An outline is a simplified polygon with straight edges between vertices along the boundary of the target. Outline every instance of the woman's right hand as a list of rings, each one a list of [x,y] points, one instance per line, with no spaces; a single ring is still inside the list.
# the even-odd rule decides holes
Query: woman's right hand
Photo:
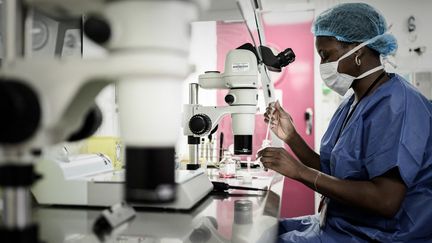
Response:
[[[270,127],[274,134],[282,140],[287,143],[296,135],[296,130],[291,117],[280,105],[279,101],[275,101],[277,102],[270,103],[266,110],[264,114],[264,120],[266,123],[271,122]]]

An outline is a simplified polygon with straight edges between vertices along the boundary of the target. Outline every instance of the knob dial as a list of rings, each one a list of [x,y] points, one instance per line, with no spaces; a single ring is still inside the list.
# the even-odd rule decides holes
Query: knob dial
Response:
[[[97,43],[102,45],[107,43],[111,37],[112,34],[110,25],[109,25],[108,21],[103,18],[99,16],[95,15],[96,16],[89,16],[86,20],[84,24],[84,32],[89,38]]]
[[[225,96],[225,102],[230,105],[234,103],[235,99],[235,97],[231,94],[229,94]]]
[[[20,80],[0,78],[0,114],[4,115],[0,121],[0,143],[15,144],[23,142],[35,134],[40,123],[42,114],[39,98],[35,90]]]
[[[85,119],[84,117],[84,122],[80,129],[74,132],[68,139],[68,141],[72,142],[74,141],[78,141],[89,137],[95,133],[102,123],[103,119],[102,110],[101,112],[100,108],[96,105],[90,109],[86,115]]]
[[[199,114],[191,117],[191,118],[189,121],[189,127],[191,131],[195,134],[199,135],[204,134],[210,131],[211,127],[211,120],[207,115],[203,114]]]

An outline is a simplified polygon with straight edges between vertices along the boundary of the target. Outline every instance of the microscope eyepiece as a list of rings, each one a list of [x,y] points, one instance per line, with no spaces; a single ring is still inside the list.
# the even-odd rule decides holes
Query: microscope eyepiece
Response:
[[[234,135],[234,154],[239,155],[251,155],[252,153],[252,149],[253,139],[252,135]]]
[[[283,67],[284,67],[295,61],[295,54],[291,48],[288,48],[278,54],[276,57],[278,61],[278,66]]]

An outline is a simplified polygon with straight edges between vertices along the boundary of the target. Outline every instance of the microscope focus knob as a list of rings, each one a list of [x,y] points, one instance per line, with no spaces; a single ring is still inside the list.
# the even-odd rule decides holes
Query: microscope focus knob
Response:
[[[87,113],[85,119],[84,117],[84,122],[80,128],[72,134],[71,134],[67,140],[67,141],[72,142],[81,140],[89,137],[95,133],[102,123],[103,117],[102,112],[99,107],[96,105],[90,109]]]
[[[191,118],[189,121],[189,127],[191,131],[195,134],[199,135],[204,134],[210,131],[211,127],[211,120],[207,115],[203,114],[199,114],[191,117]]]
[[[225,99],[225,102],[229,105],[233,104],[235,100],[235,97],[231,94],[227,94],[229,95],[226,95],[224,99]]]
[[[14,144],[23,142],[35,134],[41,119],[41,109],[38,97],[35,91],[29,86],[19,80],[5,79],[0,79],[0,113],[3,116],[0,120],[0,143]]]
[[[83,27],[85,33],[87,37],[99,44],[104,44],[108,42],[111,36],[111,28],[108,22],[108,21],[101,17],[97,16],[91,16],[86,19],[86,20]]]

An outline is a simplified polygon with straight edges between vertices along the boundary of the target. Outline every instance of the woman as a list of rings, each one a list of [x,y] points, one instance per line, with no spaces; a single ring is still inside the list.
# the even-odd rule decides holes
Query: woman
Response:
[[[297,133],[290,117],[277,102],[272,109],[268,108],[264,118],[267,123],[271,119],[272,131],[290,147],[298,159],[294,158],[283,148],[266,148],[258,153],[264,166],[303,183],[324,196],[319,215],[281,220],[279,241],[287,242],[432,242],[432,107],[428,100],[399,75],[385,72],[379,57],[393,53],[397,48],[396,39],[387,32],[386,22],[380,13],[369,5],[360,3],[340,4],[322,13],[314,22],[312,31],[316,37],[316,48],[321,58],[320,70],[323,81],[332,89],[341,95],[345,95],[349,89],[353,88],[354,94],[345,99],[335,113],[321,142],[320,154],[315,153]]]

